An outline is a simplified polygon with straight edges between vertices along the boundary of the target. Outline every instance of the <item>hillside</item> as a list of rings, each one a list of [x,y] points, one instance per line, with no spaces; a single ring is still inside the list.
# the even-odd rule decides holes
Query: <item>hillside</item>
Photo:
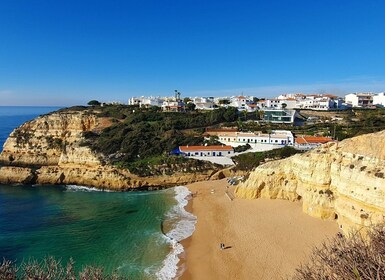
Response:
[[[74,184],[122,190],[141,187],[148,188],[155,188],[209,179],[220,167],[210,163],[199,161],[167,156],[168,151],[179,145],[201,143],[202,139],[192,134],[183,134],[183,128],[191,128],[220,123],[227,119],[232,120],[238,116],[236,110],[219,110],[212,113],[164,113],[149,109],[138,110],[138,108],[129,106],[109,106],[105,107],[79,107],[69,108],[41,116],[15,129],[8,138],[0,155],[0,161],[3,166],[0,170],[0,183],[56,184]]]

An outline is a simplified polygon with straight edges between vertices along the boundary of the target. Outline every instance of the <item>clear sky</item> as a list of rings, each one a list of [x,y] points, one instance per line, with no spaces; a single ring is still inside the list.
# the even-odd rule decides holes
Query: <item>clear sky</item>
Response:
[[[2,0],[0,4],[0,105],[68,105],[83,104],[92,99],[103,101],[126,101],[130,96],[154,95],[171,95],[176,88],[185,96],[216,96],[241,94],[268,97],[287,92],[328,92],[342,95],[354,91],[385,91],[385,1],[367,0],[267,0],[263,1],[191,0],[61,0]]]

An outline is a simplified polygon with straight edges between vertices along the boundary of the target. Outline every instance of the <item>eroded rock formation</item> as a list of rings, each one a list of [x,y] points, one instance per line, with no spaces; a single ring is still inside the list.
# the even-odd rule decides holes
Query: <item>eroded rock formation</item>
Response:
[[[278,198],[294,201],[300,199],[303,203],[303,211],[312,216],[324,219],[336,219],[341,229],[347,233],[352,227],[366,227],[384,221],[385,213],[385,131],[364,135],[345,140],[339,143],[329,143],[315,150],[303,154],[299,154],[286,159],[266,163],[255,169],[250,175],[247,181],[238,186],[236,190],[236,196],[243,198]]]
[[[15,183],[30,184],[75,184],[107,189],[122,190],[141,188],[155,189],[174,185],[191,183],[200,180],[207,180],[216,173],[212,170],[187,173],[182,170],[171,175],[140,177],[125,169],[117,168],[109,164],[106,156],[92,151],[85,143],[84,133],[90,131],[99,132],[104,128],[112,124],[105,118],[99,117],[92,110],[65,110],[41,116],[24,124],[12,132],[5,143],[0,157],[0,161],[4,166],[0,167],[0,183],[7,184]]]

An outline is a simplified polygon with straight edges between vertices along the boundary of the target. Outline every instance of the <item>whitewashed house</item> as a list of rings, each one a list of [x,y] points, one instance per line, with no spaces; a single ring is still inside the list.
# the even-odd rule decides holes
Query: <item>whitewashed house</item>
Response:
[[[236,97],[231,97],[231,102],[228,106],[235,107],[240,111],[245,111],[252,112],[258,109],[257,105],[252,101],[252,98],[243,96],[234,96]]]
[[[185,111],[185,105],[183,101],[179,100],[166,100],[164,101],[163,102],[161,106],[162,110],[162,111],[169,112],[181,112]]]
[[[138,98],[134,97],[130,98],[128,101],[128,105],[136,105],[142,107],[147,107],[156,106],[161,107],[164,101],[165,100],[159,97],[145,97],[143,96]]]
[[[303,135],[295,137],[295,142],[294,147],[299,150],[310,150],[315,148],[323,144],[330,142],[331,142],[334,140],[330,137],[310,136],[308,135]]]
[[[192,99],[192,101],[195,105],[196,106],[195,109],[202,110],[213,110],[217,107],[215,103],[214,102],[214,98],[202,97],[196,97]]]
[[[379,93],[373,96],[373,105],[378,105],[385,106],[385,93],[383,92],[381,93]]]
[[[369,107],[373,105],[373,100],[374,94],[372,93],[350,93],[352,94],[347,94],[345,97],[345,102],[353,107]]]
[[[274,130],[270,133],[252,132],[226,132],[218,134],[218,139],[220,142],[232,144],[231,143],[237,144],[241,143],[242,144],[264,144],[283,145],[294,146],[294,137],[291,131],[285,130]]]

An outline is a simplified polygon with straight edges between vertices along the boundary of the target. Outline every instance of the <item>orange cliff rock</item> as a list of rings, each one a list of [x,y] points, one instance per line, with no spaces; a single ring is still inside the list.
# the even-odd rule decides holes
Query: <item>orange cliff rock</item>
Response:
[[[303,204],[303,211],[312,216],[324,219],[336,219],[340,227],[345,232],[349,232],[353,228],[367,227],[384,221],[385,213],[385,131],[364,135],[345,140],[339,143],[329,143],[304,154],[298,154],[286,159],[266,163],[255,169],[246,181],[237,187],[235,193],[237,197],[254,199],[258,197],[287,199],[292,201],[301,200]]]
[[[111,123],[104,118],[98,117],[94,112],[87,110],[80,111],[72,110],[66,110],[44,115],[26,123],[14,130],[7,139],[0,155],[0,161],[4,166],[0,168],[0,183],[7,184],[17,183],[32,184],[74,184],[118,190],[125,190],[137,188],[158,188],[180,184],[185,184],[201,180],[207,180],[213,175],[212,171],[192,173],[176,173],[170,176],[139,177],[125,169],[117,168],[108,164],[104,155],[96,153],[81,143],[85,140],[83,133],[90,131],[100,131]]]

